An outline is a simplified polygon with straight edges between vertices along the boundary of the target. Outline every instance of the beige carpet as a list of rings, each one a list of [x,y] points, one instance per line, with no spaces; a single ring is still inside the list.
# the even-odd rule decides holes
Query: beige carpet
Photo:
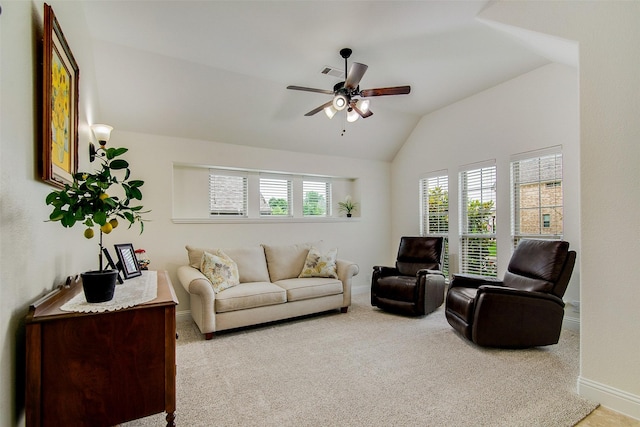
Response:
[[[370,306],[368,293],[354,296],[353,305],[347,314],[333,313],[233,332],[220,334],[211,341],[205,341],[191,322],[178,322],[177,426],[534,426],[572,426],[598,406],[578,396],[575,389],[579,362],[579,335],[564,330],[559,345],[525,350],[500,350],[479,348],[463,339],[447,324],[443,307],[423,318],[409,318],[386,313]],[[163,426],[164,414],[124,424],[128,426]]]

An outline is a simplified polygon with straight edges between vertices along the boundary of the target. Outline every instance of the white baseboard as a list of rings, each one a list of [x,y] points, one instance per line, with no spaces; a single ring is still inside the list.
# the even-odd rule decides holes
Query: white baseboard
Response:
[[[580,330],[580,320],[579,318],[571,317],[567,317],[566,314],[563,319],[563,323],[562,327],[565,329],[571,330],[577,332],[581,331]]]
[[[191,314],[190,310],[184,310],[180,311],[177,311],[176,314],[176,321],[182,321],[191,320]]]
[[[585,398],[599,403],[603,406],[635,419],[640,420],[640,396],[635,395],[585,378],[580,376],[577,382],[578,394]]]

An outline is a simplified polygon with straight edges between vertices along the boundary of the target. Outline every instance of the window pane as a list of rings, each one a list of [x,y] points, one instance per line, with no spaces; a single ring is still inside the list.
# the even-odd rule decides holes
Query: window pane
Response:
[[[520,240],[525,237],[544,238],[561,238],[563,233],[563,202],[562,179],[562,157],[561,153],[557,153],[511,162],[512,204],[512,233],[514,246]]]
[[[303,216],[313,216],[322,217],[331,215],[330,208],[331,204],[330,200],[331,188],[330,183],[318,181],[303,181]]]
[[[422,201],[421,208],[421,225],[422,235],[444,236],[444,251],[442,271],[447,277],[449,273],[448,235],[449,227],[449,206],[448,183],[448,175],[441,175],[428,178],[424,178],[420,180]]]
[[[246,176],[223,175],[216,172],[210,172],[209,177],[209,194],[210,214],[214,216],[222,215],[241,216],[246,216],[247,212],[247,180]]]
[[[461,252],[460,261],[461,272],[493,276],[497,276],[496,215],[496,166],[492,166],[460,172],[460,229]]]
[[[291,181],[286,179],[266,178],[260,178],[260,216],[291,216]]]

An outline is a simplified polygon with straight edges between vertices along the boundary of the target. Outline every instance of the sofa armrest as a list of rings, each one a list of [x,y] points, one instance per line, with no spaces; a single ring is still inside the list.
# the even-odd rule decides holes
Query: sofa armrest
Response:
[[[215,299],[215,294],[211,285],[211,283],[204,275],[204,274],[197,269],[186,265],[178,267],[177,273],[179,280],[186,291],[191,294],[196,294],[205,297],[210,295],[210,299]]]
[[[342,307],[345,308],[351,306],[351,297],[352,277],[357,275],[359,272],[359,266],[355,263],[350,261],[338,259],[336,262],[338,278],[342,282],[343,286],[343,303]]]
[[[209,335],[216,330],[214,306],[215,302],[215,294],[209,280],[197,269],[187,265],[183,265],[178,267],[177,273],[179,280],[184,288],[190,294],[190,309],[192,318],[203,334]]]
[[[442,271],[438,270],[424,269],[420,269],[422,270],[418,270],[416,274],[418,278],[419,277],[425,275],[436,275],[443,276],[444,278],[444,274]]]

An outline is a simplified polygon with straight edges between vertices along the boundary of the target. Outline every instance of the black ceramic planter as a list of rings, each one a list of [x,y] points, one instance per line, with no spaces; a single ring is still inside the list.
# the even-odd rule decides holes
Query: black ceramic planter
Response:
[[[89,271],[81,274],[84,292],[87,302],[92,303],[96,303],[110,301],[113,297],[115,289],[118,272],[117,270],[107,270],[103,271]]]

